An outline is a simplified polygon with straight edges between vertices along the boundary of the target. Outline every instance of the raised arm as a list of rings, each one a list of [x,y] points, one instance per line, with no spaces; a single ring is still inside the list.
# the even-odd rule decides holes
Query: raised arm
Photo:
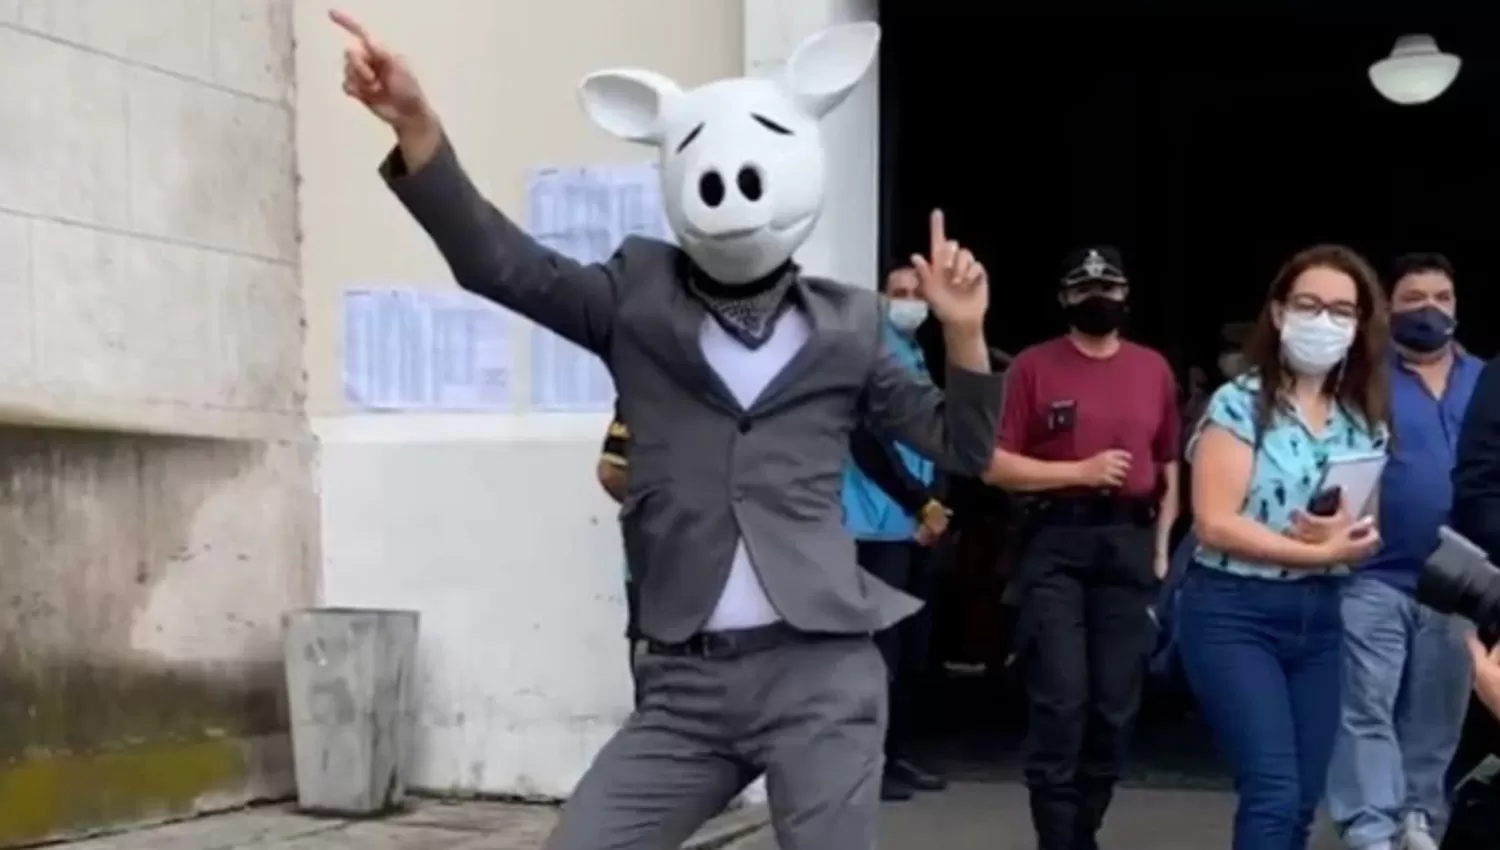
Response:
[[[461,287],[523,315],[597,354],[606,352],[625,263],[623,252],[601,265],[583,265],[544,247],[483,198],[462,167],[438,119],[405,61],[374,40],[356,20],[336,11],[332,18],[352,39],[346,54],[344,90],[392,128],[398,144],[380,170],[392,191],[433,240]]]
[[[905,443],[943,469],[956,474],[976,477],[982,474],[988,465],[1004,391],[1003,377],[985,372],[974,372],[954,364],[950,355],[945,392],[912,373],[882,350],[878,354],[866,390],[866,418],[879,430]]]
[[[983,323],[988,304],[988,278],[982,265],[966,250],[947,238],[942,212],[932,212],[930,257],[915,256],[911,259],[918,275],[921,293],[942,325],[947,365],[946,394],[900,365],[885,349],[879,321],[874,322],[875,352],[865,395],[867,420],[882,432],[904,442],[945,469],[960,475],[979,476],[987,467],[1003,396],[1003,379],[989,372],[989,351],[984,338]]]

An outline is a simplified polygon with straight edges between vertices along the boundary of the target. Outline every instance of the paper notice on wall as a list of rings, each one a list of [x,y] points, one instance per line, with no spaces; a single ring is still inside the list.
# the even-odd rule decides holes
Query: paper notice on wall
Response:
[[[343,378],[345,399],[350,405],[363,410],[496,411],[513,410],[512,381],[511,313],[465,292],[406,289],[347,290],[344,296]]]
[[[650,164],[537,169],[529,176],[527,230],[546,246],[582,263],[605,261],[627,237],[634,235],[667,240],[671,236],[663,210],[657,166]],[[599,358],[544,328],[534,328],[530,344],[530,407],[543,411],[595,411],[611,409],[615,393],[609,374]]]

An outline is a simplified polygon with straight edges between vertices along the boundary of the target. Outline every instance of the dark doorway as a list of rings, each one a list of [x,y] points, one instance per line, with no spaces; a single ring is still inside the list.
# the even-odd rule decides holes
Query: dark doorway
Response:
[[[1012,353],[1061,331],[1055,298],[1060,258],[1071,246],[1096,241],[1119,245],[1133,280],[1131,336],[1166,353],[1182,380],[1190,366],[1214,362],[1222,324],[1251,319],[1277,266],[1298,249],[1322,241],[1344,242],[1364,252],[1381,269],[1403,251],[1440,251],[1455,261],[1459,277],[1462,340],[1486,357],[1500,349],[1494,244],[1491,206],[1500,196],[1500,41],[1481,12],[1451,2],[1222,4],[1075,2],[1017,7],[939,0],[882,2],[882,255],[892,261],[925,247],[927,211],[941,205],[955,237],[972,247],[992,272],[991,344]],[[1465,62],[1456,84],[1436,102],[1415,108],[1390,105],[1371,88],[1365,69],[1408,32],[1428,33]],[[1005,761],[1019,719],[1005,711],[1006,689],[991,673],[983,688],[934,682],[945,736],[971,763]],[[1183,734],[1191,702],[1157,694],[1143,720],[1142,762],[1161,763],[1166,738],[1183,745],[1173,763],[1212,765],[1206,736]],[[996,591],[993,583],[977,586],[950,578],[934,606],[941,633],[963,601]],[[986,630],[957,626],[936,643],[940,654]]]

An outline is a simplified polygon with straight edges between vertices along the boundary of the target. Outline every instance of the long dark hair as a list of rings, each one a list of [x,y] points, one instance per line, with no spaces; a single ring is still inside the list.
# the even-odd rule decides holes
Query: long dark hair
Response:
[[[1374,269],[1357,251],[1341,245],[1324,244],[1302,250],[1283,265],[1271,282],[1267,297],[1243,350],[1249,365],[1260,378],[1256,414],[1256,434],[1264,433],[1292,376],[1281,355],[1280,334],[1273,320],[1273,305],[1281,304],[1285,310],[1295,280],[1310,268],[1326,268],[1346,274],[1356,282],[1358,321],[1355,337],[1345,361],[1325,378],[1324,391],[1347,413],[1357,415],[1370,430],[1388,424],[1390,410],[1388,373],[1385,365],[1388,345],[1388,314],[1385,294]]]

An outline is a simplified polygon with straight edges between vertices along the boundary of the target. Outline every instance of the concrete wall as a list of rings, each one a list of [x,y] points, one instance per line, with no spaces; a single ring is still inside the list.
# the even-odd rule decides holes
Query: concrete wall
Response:
[[[325,602],[342,605],[419,608],[423,615],[418,684],[420,711],[414,786],[436,791],[562,797],[629,709],[616,512],[594,482],[594,467],[607,416],[528,413],[494,416],[364,415],[345,409],[340,399],[338,302],[349,285],[451,286],[449,275],[427,240],[380,184],[373,170],[390,145],[389,135],[339,93],[341,38],[324,20],[325,3],[298,1],[298,145],[302,168],[303,274],[308,295],[310,402],[321,447]],[[652,152],[622,144],[590,126],[576,103],[576,83],[588,71],[619,65],[651,67],[689,85],[746,72],[751,55],[765,59],[754,70],[769,70],[800,39],[833,21],[873,17],[872,0],[563,0],[551,3],[476,3],[469,0],[349,0],[348,6],[414,64],[479,186],[503,209],[522,217],[524,171],[534,166],[644,161]],[[833,118],[830,208],[802,257],[810,269],[855,282],[874,283],[876,87],[872,80]],[[517,402],[527,397],[527,333],[514,339]]]
[[[317,540],[312,448],[302,414],[301,303],[297,277],[290,0],[0,0],[0,229],[0,421],[0,554],[0,846],[185,813],[290,791],[279,645],[279,614],[315,598]]]

